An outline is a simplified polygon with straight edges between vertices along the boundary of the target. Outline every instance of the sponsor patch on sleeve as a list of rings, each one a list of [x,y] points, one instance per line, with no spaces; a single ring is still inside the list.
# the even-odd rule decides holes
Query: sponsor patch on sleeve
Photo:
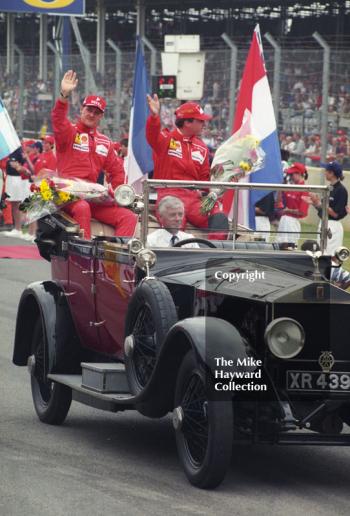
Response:
[[[96,146],[96,153],[102,156],[106,157],[108,154],[108,149],[105,145],[101,144],[100,144]]]
[[[205,159],[205,155],[199,150],[193,150],[191,154],[193,162],[194,161],[196,161],[200,163],[200,164],[204,164],[203,163]]]

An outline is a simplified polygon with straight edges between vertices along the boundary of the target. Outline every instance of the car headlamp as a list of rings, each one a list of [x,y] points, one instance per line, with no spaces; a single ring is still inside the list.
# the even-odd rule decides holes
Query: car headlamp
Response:
[[[132,254],[137,255],[143,248],[143,246],[142,241],[136,238],[132,238],[134,239],[129,240],[128,244],[129,252]]]
[[[149,269],[156,264],[156,255],[152,250],[145,248],[140,251],[136,256],[136,263],[138,267],[148,274],[149,274]]]
[[[125,207],[131,206],[134,202],[135,200],[136,194],[132,186],[125,184],[123,184],[116,188],[114,195],[116,201],[120,206]]]
[[[272,354],[279,358],[286,359],[292,358],[299,354],[303,348],[305,340],[305,335],[303,327],[296,321],[290,318],[279,318],[270,322],[265,331],[265,340]]]
[[[343,247],[341,246],[336,249],[334,254],[335,256],[341,263],[349,259],[350,255],[350,252],[348,248],[347,247]]]

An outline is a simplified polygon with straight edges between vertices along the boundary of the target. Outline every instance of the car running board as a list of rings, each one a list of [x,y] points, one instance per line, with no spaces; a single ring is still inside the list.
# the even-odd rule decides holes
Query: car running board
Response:
[[[123,410],[128,410],[135,409],[135,404],[136,398],[130,394],[127,383],[124,365],[112,363],[82,363],[82,375],[76,374],[49,374],[48,378],[53,381],[71,388],[73,400],[77,401],[90,406],[104,410],[115,412]]]

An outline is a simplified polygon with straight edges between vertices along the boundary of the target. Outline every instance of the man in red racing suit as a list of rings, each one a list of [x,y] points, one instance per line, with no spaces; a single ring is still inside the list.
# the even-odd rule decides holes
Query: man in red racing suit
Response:
[[[212,118],[203,112],[202,108],[196,103],[188,102],[180,106],[175,112],[176,119],[175,123],[176,127],[170,132],[161,130],[160,114],[160,103],[157,95],[149,96],[147,98],[151,114],[148,118],[146,126],[146,134],[147,140],[153,150],[154,165],[155,163],[153,178],[158,179],[204,181],[210,181],[209,150],[201,139],[197,137],[201,134],[205,121]],[[172,195],[180,198],[185,207],[184,228],[187,220],[195,226],[203,228],[227,230],[229,225],[227,219],[217,203],[208,216],[200,212],[202,198],[199,191],[187,190],[179,188],[175,189],[158,189],[158,202],[166,195]]]
[[[122,161],[116,155],[113,149],[113,143],[96,129],[102,119],[106,105],[105,100],[98,96],[89,96],[85,98],[80,113],[80,118],[76,124],[72,124],[67,118],[68,108],[68,99],[71,92],[76,88],[78,80],[74,71],[70,70],[64,74],[61,84],[61,93],[52,111],[52,124],[55,136],[58,174],[62,177],[82,179],[96,183],[99,174],[101,170],[105,172],[109,183],[115,188],[124,182],[124,171]],[[136,216],[128,209],[116,206],[105,206],[81,200],[64,207],[65,211],[73,217],[84,231],[84,238],[91,239],[90,221],[92,216],[103,223],[115,226],[115,233],[120,236],[133,236],[137,220]]]

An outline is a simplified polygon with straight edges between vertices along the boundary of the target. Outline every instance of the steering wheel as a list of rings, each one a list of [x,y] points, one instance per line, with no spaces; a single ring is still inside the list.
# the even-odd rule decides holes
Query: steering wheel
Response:
[[[217,248],[215,244],[212,242],[206,239],[200,238],[186,238],[188,239],[181,240],[176,243],[173,247],[181,247],[184,245],[191,243],[195,243],[202,244],[206,245],[211,248]]]

